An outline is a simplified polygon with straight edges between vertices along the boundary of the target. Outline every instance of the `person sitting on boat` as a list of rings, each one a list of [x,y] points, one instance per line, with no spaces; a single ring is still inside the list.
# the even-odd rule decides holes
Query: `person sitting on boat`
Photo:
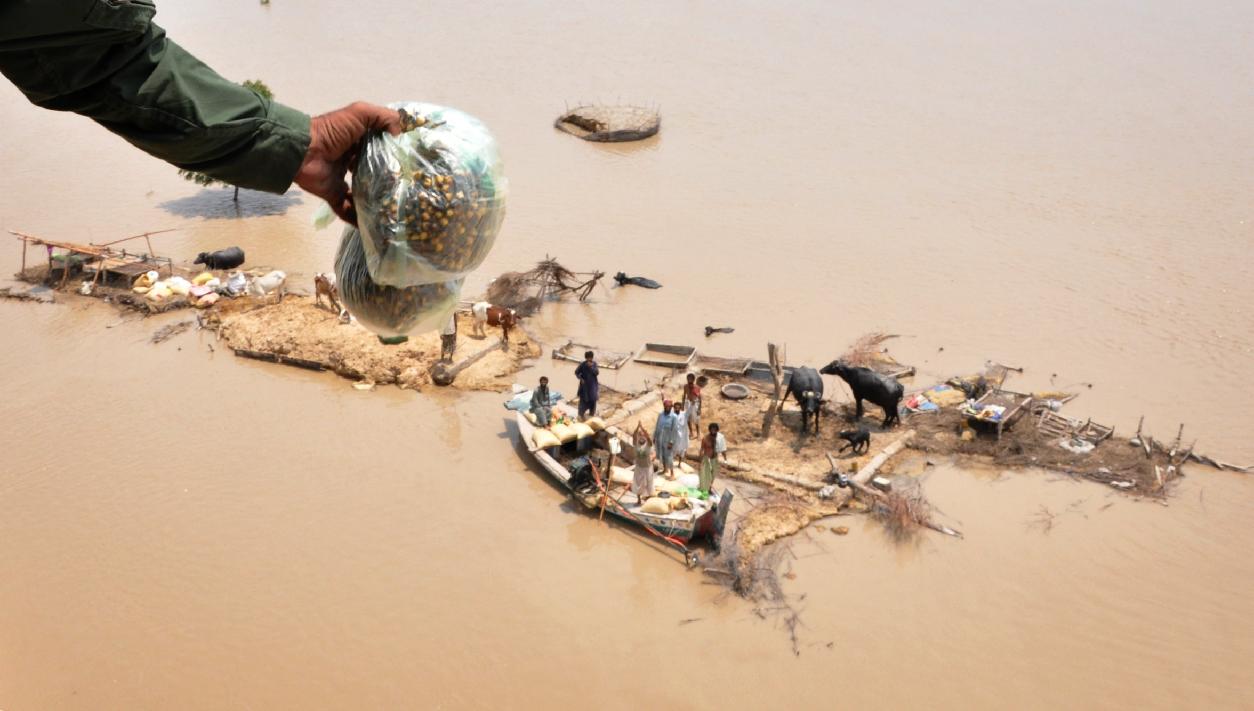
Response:
[[[641,503],[654,495],[653,450],[653,442],[641,423],[637,423],[633,438],[634,469],[632,487],[633,493]]]
[[[582,421],[585,417],[585,412],[589,416],[595,416],[599,394],[599,368],[594,359],[594,354],[591,350],[584,353],[585,359],[576,369],[575,374],[579,381],[578,392],[579,405],[577,414]]]
[[[539,386],[533,390],[530,403],[531,413],[535,416],[537,427],[547,427],[550,421],[552,403],[547,376],[542,376],[539,380]]]
[[[721,434],[717,423],[710,423],[708,430],[708,434],[703,437],[701,443],[701,468],[699,478],[699,489],[707,494],[711,491],[712,485],[718,473],[718,456],[721,452],[726,462],[726,443]]]
[[[675,479],[673,457],[677,432],[675,415],[672,411],[674,403],[669,399],[663,401],[663,408],[656,422],[653,440],[657,455],[662,465],[663,473],[671,480]]]
[[[690,443],[690,435],[687,420],[687,414],[683,406],[679,401],[673,404],[673,412],[675,417],[676,437],[674,451],[674,456],[681,464],[685,458]]]

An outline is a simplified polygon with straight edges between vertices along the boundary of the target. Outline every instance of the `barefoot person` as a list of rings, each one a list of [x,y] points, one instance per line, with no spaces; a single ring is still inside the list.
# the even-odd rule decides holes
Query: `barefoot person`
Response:
[[[689,434],[693,438],[700,436],[700,421],[702,401],[702,387],[695,374],[690,373],[687,377],[687,382],[684,387],[682,399],[686,422]]]
[[[447,362],[451,362],[455,353],[457,337],[457,329],[456,314],[450,314],[449,319],[441,331],[441,361]]]
[[[721,453],[726,461],[726,444],[719,432],[719,424],[711,423],[708,428],[708,432],[701,440],[701,466],[699,478],[700,482],[699,489],[708,495],[718,472],[718,454]]]
[[[633,438],[634,470],[633,476],[632,491],[637,497],[641,503],[654,495],[654,475],[652,466],[653,458],[653,444],[642,424],[638,423]]]
[[[657,420],[653,436],[653,440],[658,459],[661,461],[664,475],[669,479],[675,479],[673,459],[675,442],[677,433],[675,417],[673,411],[673,401],[664,399],[662,411]]]
[[[686,414],[680,402],[676,402],[673,406],[673,411],[675,419],[675,426],[676,436],[674,450],[674,457],[681,465],[684,460],[691,441],[689,429],[687,422]]]

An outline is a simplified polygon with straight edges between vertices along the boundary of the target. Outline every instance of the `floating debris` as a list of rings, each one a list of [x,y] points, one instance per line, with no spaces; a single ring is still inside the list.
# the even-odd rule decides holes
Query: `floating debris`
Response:
[[[625,142],[645,139],[656,134],[660,127],[660,115],[657,110],[627,105],[583,105],[570,110],[555,121],[556,128],[587,141],[600,142]]]

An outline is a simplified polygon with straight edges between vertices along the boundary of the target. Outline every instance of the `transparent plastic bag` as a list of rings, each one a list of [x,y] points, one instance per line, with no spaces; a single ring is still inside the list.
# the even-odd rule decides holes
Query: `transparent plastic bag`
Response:
[[[340,300],[349,311],[363,325],[381,337],[397,337],[416,331],[431,331],[443,325],[458,304],[462,285],[462,278],[414,286],[398,287],[378,284],[369,272],[361,235],[356,228],[348,227],[343,234],[336,259],[335,270]]]
[[[405,131],[397,137],[384,133],[370,137],[363,145],[353,177],[353,192],[367,267],[376,284],[402,287],[445,282],[463,278],[482,263],[493,245],[504,217],[507,185],[495,140],[480,121],[458,110],[425,103],[403,102],[388,105],[401,111]]]

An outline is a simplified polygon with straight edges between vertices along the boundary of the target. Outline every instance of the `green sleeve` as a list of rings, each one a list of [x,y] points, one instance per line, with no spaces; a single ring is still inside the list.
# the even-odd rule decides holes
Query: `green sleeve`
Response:
[[[0,0],[0,71],[37,106],[85,115],[144,151],[184,169],[196,171],[240,187],[282,193],[290,186],[308,150],[310,123],[308,115],[265,98],[222,77],[165,36],[165,31],[151,22],[156,8],[147,0]]]

